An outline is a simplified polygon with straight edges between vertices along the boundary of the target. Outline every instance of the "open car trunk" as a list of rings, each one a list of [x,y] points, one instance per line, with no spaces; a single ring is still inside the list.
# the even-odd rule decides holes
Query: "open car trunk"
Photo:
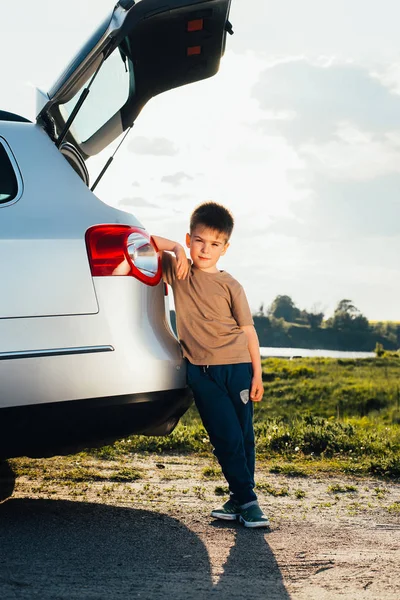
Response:
[[[45,126],[56,142],[63,137],[74,144],[86,158],[98,153],[133,124],[140,111],[150,98],[165,91],[212,76],[218,71],[221,57],[224,52],[227,31],[232,31],[228,19],[231,0],[141,0],[135,3],[131,0],[121,0],[115,7],[110,17],[99,27],[46,95],[41,97],[41,107],[37,119]],[[83,92],[85,99],[67,133],[63,130],[82,96]]]

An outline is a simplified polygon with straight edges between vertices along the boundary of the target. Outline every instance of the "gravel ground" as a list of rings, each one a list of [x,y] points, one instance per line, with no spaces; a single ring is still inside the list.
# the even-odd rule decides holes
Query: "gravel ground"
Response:
[[[215,521],[208,516],[210,510],[225,499],[217,495],[225,485],[210,459],[176,456],[137,455],[109,461],[92,458],[60,457],[43,460],[23,459],[9,463],[21,473],[14,483],[3,469],[3,501],[0,506],[0,600],[105,600],[141,598],[147,600],[171,599],[180,600],[226,599],[279,600],[372,599],[399,600],[400,594],[398,567],[400,556],[400,500],[398,484],[374,480],[331,477],[294,478],[271,474],[267,464],[258,466],[259,500],[272,521],[270,529],[248,530],[238,524]],[[125,472],[128,468],[133,481],[118,481]]]

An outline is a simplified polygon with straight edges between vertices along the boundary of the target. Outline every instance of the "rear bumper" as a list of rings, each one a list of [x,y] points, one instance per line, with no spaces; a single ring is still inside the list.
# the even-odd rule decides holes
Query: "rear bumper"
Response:
[[[5,408],[0,409],[0,458],[9,458],[19,456],[39,457],[74,453],[85,448],[100,446],[114,441],[119,438],[133,434],[158,435],[167,435],[172,431],[191,404],[192,398],[189,388],[184,388],[141,394],[129,394],[121,396],[106,397]]]

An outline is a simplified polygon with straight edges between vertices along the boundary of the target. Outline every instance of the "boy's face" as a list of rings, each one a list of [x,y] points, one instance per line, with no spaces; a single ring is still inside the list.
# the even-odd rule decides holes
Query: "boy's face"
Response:
[[[224,234],[212,229],[199,225],[193,230],[191,234],[186,234],[186,244],[190,251],[190,256],[195,267],[204,271],[212,273],[218,271],[216,266],[219,259],[225,253],[229,246],[229,244]]]

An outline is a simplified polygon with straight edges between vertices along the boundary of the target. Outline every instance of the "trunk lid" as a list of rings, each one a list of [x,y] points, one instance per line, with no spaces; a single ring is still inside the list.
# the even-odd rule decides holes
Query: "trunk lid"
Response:
[[[121,0],[116,5],[111,14],[95,32],[46,95],[41,94],[41,105],[37,120],[52,129],[54,139],[59,142],[64,129],[83,93],[86,97],[65,138],[74,144],[86,158],[99,152],[133,124],[143,107],[150,98],[168,90],[213,76],[218,71],[221,57],[224,53],[226,34],[231,28],[228,18],[231,0],[141,0],[135,3],[131,0]],[[89,92],[83,92],[85,84],[90,87]]]

